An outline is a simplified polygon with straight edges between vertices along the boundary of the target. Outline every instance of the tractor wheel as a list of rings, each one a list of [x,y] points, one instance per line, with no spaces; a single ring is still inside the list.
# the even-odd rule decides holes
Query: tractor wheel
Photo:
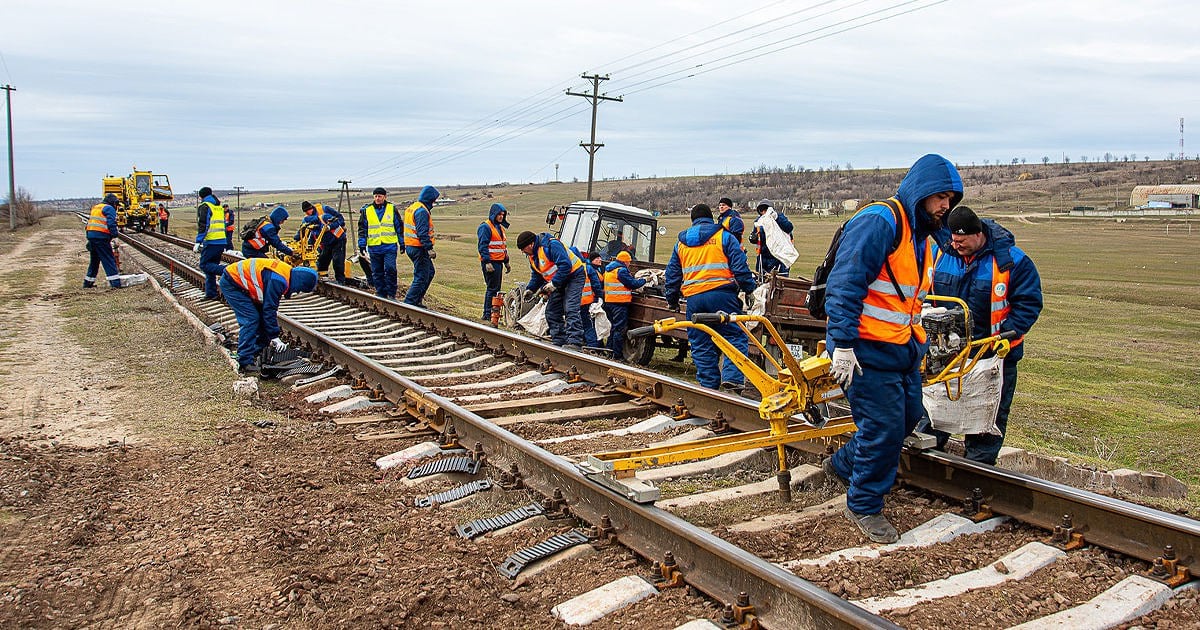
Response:
[[[624,340],[623,353],[626,360],[636,365],[645,366],[649,364],[653,356],[656,344],[656,335],[651,335],[635,338],[626,335]]]

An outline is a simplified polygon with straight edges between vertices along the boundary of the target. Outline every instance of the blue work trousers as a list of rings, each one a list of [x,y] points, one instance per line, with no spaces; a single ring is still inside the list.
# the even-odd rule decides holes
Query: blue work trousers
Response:
[[[885,496],[894,484],[904,438],[915,428],[923,413],[920,372],[917,366],[906,372],[880,370],[862,365],[862,374],[856,374],[846,394],[857,429],[849,441],[832,456],[832,463],[838,474],[851,481],[847,496],[847,507],[857,514],[876,514],[882,512]]]
[[[973,461],[991,465],[995,464],[1007,430],[1007,423],[1015,390],[1017,378],[1017,361],[1003,361],[1001,395],[996,418],[996,427],[1002,435],[974,434],[964,436],[965,457]],[[943,451],[950,437],[949,433],[935,430],[930,426],[927,418],[923,418],[917,429],[933,435],[937,438],[936,448]]]
[[[727,357],[722,360],[723,354],[713,342],[710,335],[690,327],[687,332],[690,349],[696,368],[697,380],[702,386],[717,390],[722,382],[742,385],[745,381],[744,375]],[[728,287],[710,290],[686,298],[686,316],[690,321],[696,313],[708,313],[725,312],[731,314],[740,314],[742,305],[735,288]],[[744,354],[749,354],[749,339],[740,327],[732,323],[709,326]]]
[[[112,248],[110,238],[88,238],[90,258],[84,282],[86,286],[93,286],[98,272],[102,265],[108,281],[113,288],[120,288],[120,272]]]
[[[227,265],[221,258],[228,242],[221,240],[211,244],[205,243],[200,253],[199,267],[205,274],[204,292],[206,298],[214,299],[218,297],[218,280],[224,272]]]
[[[252,300],[250,296],[227,275],[223,274],[219,282],[222,293],[226,302],[234,312],[239,327],[238,334],[238,364],[243,368],[252,365],[259,354],[270,340],[264,338],[262,305]]]
[[[404,250],[414,265],[414,276],[405,297],[404,303],[415,306],[424,307],[423,300],[435,274],[434,264],[427,250],[422,247],[408,246]]]
[[[547,300],[546,315],[549,335],[553,344],[558,346],[569,345],[583,346],[583,323],[581,313],[582,288],[586,280],[586,274],[582,267],[570,275],[565,283],[551,294]]]
[[[382,251],[377,248],[369,248],[369,252],[372,277],[377,296],[388,299],[395,299],[397,292],[397,249],[393,247]]]
[[[758,271],[764,275],[770,274],[772,272],[778,270],[777,275],[781,277],[789,277],[789,268],[785,267],[781,261],[768,253],[759,253],[757,261]]]
[[[591,304],[588,305],[581,305],[581,318],[583,329],[583,347],[598,348],[604,347],[599,342],[593,318],[590,313]]]
[[[482,319],[486,320],[490,320],[492,312],[492,299],[502,290],[503,275],[504,271],[503,266],[503,261],[495,261],[485,260],[480,263],[482,272],[486,287],[483,305]],[[491,273],[485,268],[490,263],[492,267]]]
[[[617,360],[624,360],[623,346],[628,323],[628,303],[611,304],[605,301],[603,307],[611,325],[611,329],[606,346]]]
[[[346,280],[345,271],[346,237],[342,236],[341,238],[327,237],[321,246],[317,262],[317,269],[320,274],[326,274],[332,262],[335,281],[339,284],[344,284]]]

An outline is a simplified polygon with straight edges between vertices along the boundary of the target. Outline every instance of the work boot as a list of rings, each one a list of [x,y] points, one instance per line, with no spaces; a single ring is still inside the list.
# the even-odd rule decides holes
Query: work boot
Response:
[[[726,391],[740,396],[744,390],[745,387],[744,383],[728,382],[721,382],[719,389],[722,391]]]
[[[841,492],[847,491],[850,485],[849,480],[838,473],[832,462],[832,457],[825,459],[820,466],[825,474],[826,482],[830,484],[838,487]]]
[[[566,344],[561,347],[565,350],[568,350],[576,352],[581,352],[582,348],[578,345],[574,344]]]
[[[848,506],[844,511],[845,516],[850,520],[873,542],[887,544],[896,542],[899,538],[898,532],[881,513],[868,515],[855,513]]]
[[[86,279],[83,283],[83,288],[94,288],[95,286],[95,282],[93,281],[86,281]]]
[[[260,365],[256,362],[246,365],[239,365],[238,374],[244,376],[260,376]]]

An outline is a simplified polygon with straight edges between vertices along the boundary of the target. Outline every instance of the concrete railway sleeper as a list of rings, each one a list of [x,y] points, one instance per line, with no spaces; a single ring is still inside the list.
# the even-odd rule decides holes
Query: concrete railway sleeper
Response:
[[[739,430],[759,429],[755,403],[586,355],[569,352],[464,320],[380,300],[350,289],[325,286],[318,295],[286,302],[280,318],[287,334],[322,360],[343,366],[359,385],[396,406],[393,414],[408,425],[393,434],[412,445],[379,464],[405,470],[451,449],[482,461],[478,475],[435,475],[417,480],[424,496],[449,498],[439,509],[479,512],[467,507],[486,499],[492,515],[508,524],[486,536],[498,536],[533,522],[555,524],[543,514],[508,523],[503,514],[534,502],[564,519],[551,529],[561,536],[585,523],[589,548],[616,541],[655,563],[649,575],[628,575],[577,601],[548,603],[563,621],[584,619],[609,602],[635,606],[674,584],[687,584],[723,605],[725,621],[749,627],[886,627],[935,624],[956,609],[987,611],[985,602],[1028,601],[1019,611],[1005,610],[993,627],[1108,627],[1142,614],[1195,584],[1186,578],[1196,567],[1200,525],[1190,520],[937,453],[906,452],[901,465],[905,485],[888,504],[908,531],[894,545],[863,547],[832,506],[837,502],[814,465],[798,465],[789,470],[795,503],[778,505],[770,457],[759,452],[731,453],[709,461],[640,470],[647,482],[661,484],[665,498],[650,506],[631,501],[585,477],[574,463],[589,452],[665,439],[688,439],[716,418]],[[911,563],[916,554],[931,554],[903,579],[888,581],[901,563]],[[807,444],[796,450],[821,453],[825,444]],[[490,488],[481,492],[459,488],[474,481]],[[183,254],[175,251],[177,275],[184,275]],[[542,563],[572,553],[573,545]],[[933,489],[942,498],[932,498],[918,488]],[[535,555],[513,548],[514,558]],[[207,317],[220,319],[210,302]],[[419,432],[437,439],[422,442]],[[477,519],[463,518],[460,529]]]

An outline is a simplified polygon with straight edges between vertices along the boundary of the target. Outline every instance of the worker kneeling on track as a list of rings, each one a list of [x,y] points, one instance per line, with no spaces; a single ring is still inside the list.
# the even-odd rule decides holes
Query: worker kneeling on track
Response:
[[[705,204],[698,204],[691,210],[692,226],[681,232],[665,271],[664,297],[673,310],[678,311],[680,296],[686,298],[686,317],[692,321],[696,313],[715,313],[742,314],[742,303],[738,296],[739,289],[749,295],[756,289],[756,283],[740,245],[733,235],[714,222],[711,209]],[[720,386],[739,391],[745,386],[745,376],[727,357],[722,361],[721,354],[707,334],[689,327],[687,333],[699,384],[715,390]],[[744,331],[733,323],[722,323],[712,328],[744,354],[749,352],[749,341]]]
[[[225,299],[235,314],[239,325],[238,360],[240,374],[250,374],[258,371],[258,357],[269,343],[277,352],[286,349],[286,344],[278,339],[280,332],[277,316],[280,300],[301,292],[310,292],[316,289],[318,281],[317,271],[307,267],[292,267],[281,261],[269,259],[250,259],[228,265],[220,279],[220,287]]]

